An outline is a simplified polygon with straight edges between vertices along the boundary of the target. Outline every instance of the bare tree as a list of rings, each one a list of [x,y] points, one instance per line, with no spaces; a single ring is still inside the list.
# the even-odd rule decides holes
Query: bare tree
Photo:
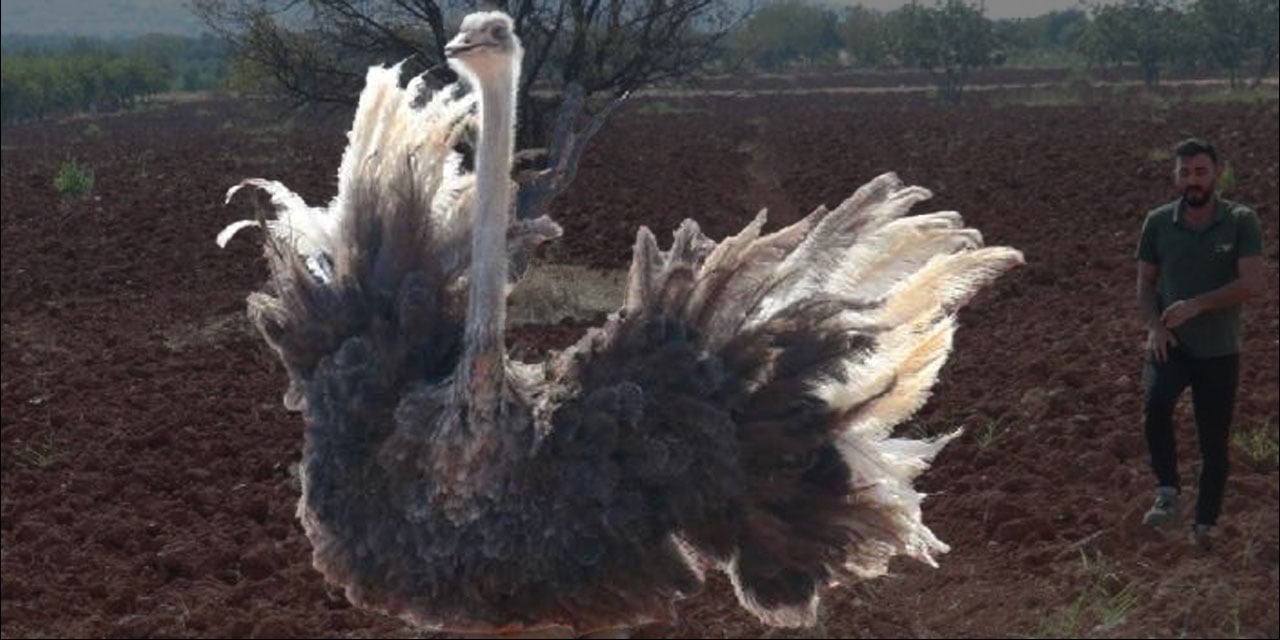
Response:
[[[545,161],[546,170],[523,173],[520,217],[540,215],[553,197],[567,187],[583,147],[618,101],[631,91],[657,81],[684,76],[718,56],[723,39],[746,12],[734,0],[496,0],[481,7],[503,9],[513,17],[526,51],[519,93],[520,104],[517,145],[520,149],[545,148],[547,156],[524,154]],[[444,62],[443,47],[463,14],[478,7],[470,0],[193,0],[194,8],[207,24],[231,43],[243,68],[257,74],[297,105],[322,103],[354,105],[368,65],[405,61],[409,73],[428,72],[443,84],[457,79]],[[558,101],[560,113],[552,116]],[[586,116],[586,126],[576,126]]]

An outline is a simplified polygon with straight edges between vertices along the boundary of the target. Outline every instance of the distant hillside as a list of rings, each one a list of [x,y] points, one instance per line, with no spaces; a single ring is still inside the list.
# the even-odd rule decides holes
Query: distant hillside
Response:
[[[4,0],[0,7],[0,36],[7,40],[15,34],[58,34],[95,37],[107,39],[134,37],[149,33],[195,36],[205,30],[203,23],[193,14],[186,0]]]

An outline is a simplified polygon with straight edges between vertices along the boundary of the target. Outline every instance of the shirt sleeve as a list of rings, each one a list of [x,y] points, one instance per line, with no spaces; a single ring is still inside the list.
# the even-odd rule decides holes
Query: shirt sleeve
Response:
[[[1262,255],[1262,236],[1260,219],[1254,210],[1246,209],[1241,213],[1237,229],[1237,245],[1238,257],[1249,257]]]
[[[1160,262],[1157,250],[1157,231],[1156,216],[1153,214],[1148,214],[1144,222],[1136,257],[1140,261],[1156,264]]]

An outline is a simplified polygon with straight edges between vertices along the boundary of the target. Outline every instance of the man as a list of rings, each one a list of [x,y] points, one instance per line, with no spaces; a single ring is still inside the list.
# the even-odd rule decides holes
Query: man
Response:
[[[1261,226],[1255,211],[1217,196],[1216,182],[1222,172],[1215,147],[1202,140],[1189,138],[1175,147],[1175,183],[1182,197],[1147,213],[1138,250],[1138,304],[1147,332],[1146,347],[1144,429],[1157,486],[1155,503],[1144,516],[1144,524],[1159,525],[1177,522],[1180,485],[1172,416],[1179,395],[1190,385],[1202,462],[1191,538],[1202,550],[1211,547],[1210,533],[1218,518],[1228,472],[1229,433],[1237,385],[1241,338],[1240,303],[1261,294],[1264,284],[1264,264],[1261,255]]]

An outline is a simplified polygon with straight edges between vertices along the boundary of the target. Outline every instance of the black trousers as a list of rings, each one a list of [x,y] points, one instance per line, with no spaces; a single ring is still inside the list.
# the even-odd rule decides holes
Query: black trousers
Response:
[[[1143,375],[1146,394],[1144,413],[1144,429],[1151,459],[1151,465],[1159,486],[1180,487],[1175,434],[1172,418],[1177,401],[1186,387],[1191,386],[1196,429],[1202,460],[1196,503],[1196,524],[1215,525],[1220,510],[1229,468],[1229,437],[1239,373],[1239,354],[1209,358],[1192,358],[1175,347],[1170,349],[1166,363],[1146,362]]]

